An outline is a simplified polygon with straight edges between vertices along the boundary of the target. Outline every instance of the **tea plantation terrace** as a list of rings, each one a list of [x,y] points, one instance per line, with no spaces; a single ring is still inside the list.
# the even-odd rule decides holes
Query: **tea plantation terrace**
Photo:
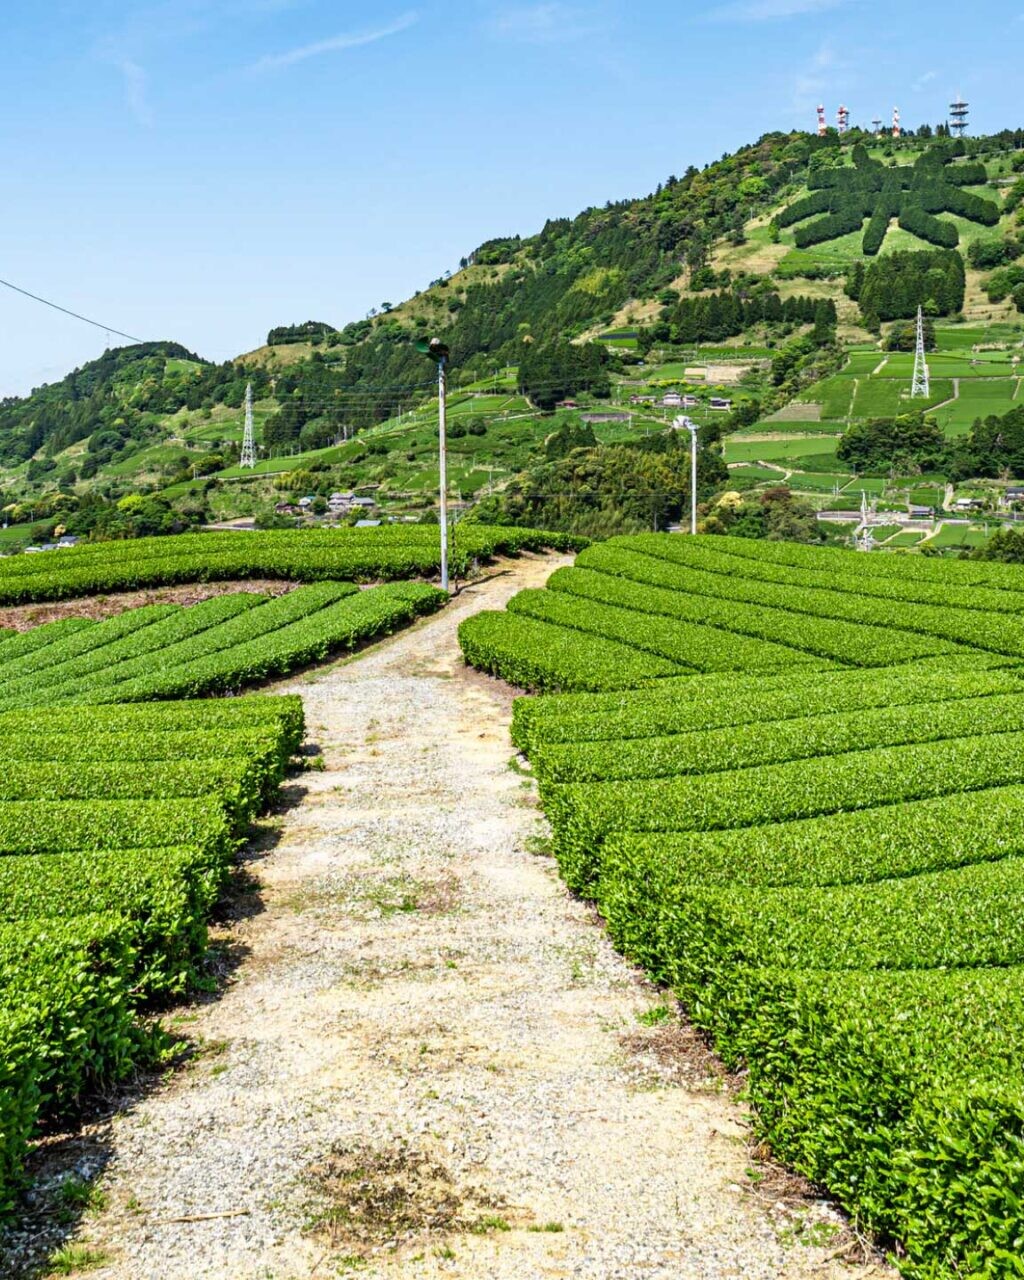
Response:
[[[518,684],[555,692],[516,701],[512,735],[536,774],[561,873],[572,891],[596,902],[618,947],[677,995],[728,1065],[745,1071],[756,1133],[778,1157],[836,1197],[864,1227],[892,1243],[902,1272],[912,1277],[1014,1276],[1024,1249],[1018,1175],[1024,1140],[1024,834],[1024,570],[986,562],[941,562],[719,538],[640,535],[591,546],[540,590],[520,593],[505,612],[477,615],[460,627],[467,660]]]

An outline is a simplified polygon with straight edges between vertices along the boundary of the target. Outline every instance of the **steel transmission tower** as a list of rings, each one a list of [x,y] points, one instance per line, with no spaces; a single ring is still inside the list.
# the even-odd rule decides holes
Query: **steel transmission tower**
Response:
[[[928,398],[930,393],[929,371],[925,353],[923,310],[919,305],[917,319],[915,358],[911,398]]]
[[[252,386],[250,381],[247,385],[245,403],[245,423],[240,462],[240,467],[251,469],[255,467],[256,455],[254,430]]]

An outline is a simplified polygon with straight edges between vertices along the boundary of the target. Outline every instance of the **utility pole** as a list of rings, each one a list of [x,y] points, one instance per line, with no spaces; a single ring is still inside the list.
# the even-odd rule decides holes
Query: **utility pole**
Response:
[[[415,343],[417,351],[430,356],[437,363],[438,377],[439,450],[439,470],[441,587],[446,593],[449,589],[448,550],[448,520],[446,437],[447,392],[447,368],[450,357],[449,348],[438,338],[422,339]]]
[[[925,351],[923,309],[919,306],[917,316],[914,373],[911,394],[911,398],[928,398],[930,393],[930,382],[929,371]]]
[[[690,418],[684,415],[675,418],[672,425],[677,429],[686,429],[690,432],[691,440],[691,535],[697,535],[697,452],[698,448],[697,435],[700,426]]]

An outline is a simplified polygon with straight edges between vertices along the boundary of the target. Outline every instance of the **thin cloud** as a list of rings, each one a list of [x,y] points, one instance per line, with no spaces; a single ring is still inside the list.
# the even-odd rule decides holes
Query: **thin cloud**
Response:
[[[148,78],[144,69],[137,63],[130,59],[122,59],[116,64],[123,77],[126,100],[131,113],[139,123],[147,127],[153,125],[153,114],[148,101],[147,92]]]
[[[412,27],[418,20],[419,15],[415,12],[408,12],[386,26],[367,31],[345,33],[283,52],[264,56],[252,65],[248,70],[258,73],[285,68],[315,57],[371,44],[398,34]]]
[[[709,21],[751,23],[768,22],[830,11],[840,7],[849,0],[739,0],[711,10],[705,16]]]
[[[522,43],[541,44],[556,44],[567,43],[600,33],[602,28],[582,10],[562,3],[550,2],[506,8],[492,18],[487,27],[493,36]]]
[[[929,84],[936,80],[939,74],[937,70],[929,70],[921,75],[913,84],[912,88],[916,92],[920,92]]]

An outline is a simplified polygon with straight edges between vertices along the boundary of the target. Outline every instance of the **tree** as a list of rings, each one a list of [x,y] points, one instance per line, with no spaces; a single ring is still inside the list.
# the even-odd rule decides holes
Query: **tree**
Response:
[[[895,471],[905,473],[936,469],[945,465],[948,449],[944,435],[934,419],[919,412],[891,418],[880,418],[850,425],[844,433],[837,448],[837,457],[859,473],[871,472],[885,474]]]

